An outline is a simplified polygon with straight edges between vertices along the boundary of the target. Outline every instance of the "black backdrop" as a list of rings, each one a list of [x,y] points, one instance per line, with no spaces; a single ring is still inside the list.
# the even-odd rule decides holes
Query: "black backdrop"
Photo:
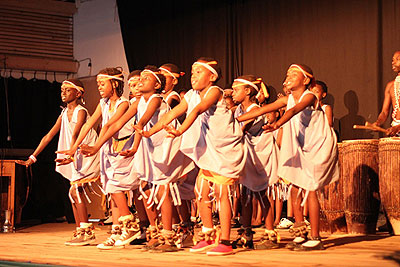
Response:
[[[2,152],[2,148],[28,148],[33,149],[38,145],[41,139],[52,127],[61,112],[60,83],[33,79],[29,80],[23,78],[19,79],[9,78],[0,78],[0,152]],[[22,220],[54,221],[58,217],[66,215],[71,219],[72,213],[67,193],[69,188],[69,182],[60,175],[55,172],[54,153],[57,148],[58,134],[42,153],[38,157],[38,162],[32,165],[33,173],[31,188],[28,200],[22,214]],[[9,111],[11,142],[6,141],[8,133],[7,127],[6,97],[5,90],[6,86],[8,90]],[[26,184],[26,175],[15,178],[23,180],[16,183]],[[23,191],[22,195],[16,197],[25,198]],[[0,153],[1,158],[4,158],[4,154]]]
[[[330,92],[326,101],[334,106],[335,126],[343,139],[370,138],[368,133],[352,130],[352,125],[375,120],[381,107],[385,83],[394,78],[390,63],[394,51],[400,49],[400,0],[339,0],[335,1],[321,0],[210,0],[132,1],[117,0],[121,28],[127,60],[130,70],[141,68],[148,64],[160,65],[167,62],[177,63],[187,74],[179,85],[188,89],[191,64],[200,56],[214,56],[223,66],[223,78],[219,85],[223,87],[239,74],[254,74],[263,77],[267,84],[279,91],[287,68],[292,62],[303,63],[311,66],[317,78],[326,82]]]

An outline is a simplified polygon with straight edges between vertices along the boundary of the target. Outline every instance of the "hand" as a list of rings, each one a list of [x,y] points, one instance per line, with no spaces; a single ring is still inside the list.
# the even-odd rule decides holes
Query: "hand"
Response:
[[[143,131],[143,129],[141,129],[136,125],[132,125],[136,132],[144,137],[148,138],[149,137],[150,137],[149,131]]]
[[[177,137],[181,135],[181,132],[173,127],[174,126],[166,125],[163,127],[168,133],[167,138],[173,138]]]
[[[131,150],[127,150],[119,152],[119,155],[126,157],[130,157],[134,156],[137,151],[137,149],[129,149]]]
[[[74,155],[76,151],[77,150],[71,149],[70,150],[58,151],[54,152],[58,154],[63,154],[69,156],[74,156]]]
[[[386,135],[389,136],[396,136],[398,132],[399,134],[400,130],[400,125],[396,125],[398,126],[394,126],[387,129]]]
[[[271,123],[273,124],[266,124],[262,127],[266,133],[274,131],[278,129],[279,128],[277,124],[275,123]]]
[[[80,153],[84,155],[85,156],[91,156],[95,155],[98,151],[98,149],[94,146],[89,146],[85,144],[81,144],[83,145],[80,145]]]
[[[33,160],[29,159],[25,161],[21,160],[17,160],[14,162],[21,165],[25,165],[27,167],[33,164],[34,162]]]
[[[67,165],[68,164],[72,162],[73,162],[73,158],[71,157],[65,157],[67,158],[60,159],[56,159],[55,162],[57,162],[57,166]]]

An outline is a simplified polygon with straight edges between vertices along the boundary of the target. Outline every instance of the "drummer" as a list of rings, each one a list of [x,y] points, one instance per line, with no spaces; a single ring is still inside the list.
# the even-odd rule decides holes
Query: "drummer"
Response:
[[[392,60],[392,67],[393,71],[397,74],[396,78],[388,83],[387,83],[385,91],[385,95],[383,104],[382,109],[377,119],[372,125],[380,126],[386,121],[390,111],[390,107],[393,106],[391,127],[387,129],[387,136],[400,136],[400,110],[399,112],[400,106],[400,50],[394,53]]]

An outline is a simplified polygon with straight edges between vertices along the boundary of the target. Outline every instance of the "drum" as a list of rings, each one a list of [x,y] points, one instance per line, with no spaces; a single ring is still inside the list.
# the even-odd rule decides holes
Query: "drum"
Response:
[[[342,149],[343,153],[343,189],[345,214],[348,233],[359,234],[372,234],[376,232],[376,225],[378,217],[380,204],[379,196],[378,163],[378,148],[379,140],[364,139],[366,140],[353,140],[343,141]]]
[[[396,137],[390,138],[383,138],[379,140],[379,170],[380,184],[379,182],[381,200],[395,235],[400,235],[400,138]]]
[[[318,192],[318,196],[320,204],[320,227],[321,231],[333,233],[340,232],[347,233],[347,228],[344,209],[343,184],[343,158],[342,143],[338,143],[339,166],[340,172],[339,180],[336,182],[326,186]]]

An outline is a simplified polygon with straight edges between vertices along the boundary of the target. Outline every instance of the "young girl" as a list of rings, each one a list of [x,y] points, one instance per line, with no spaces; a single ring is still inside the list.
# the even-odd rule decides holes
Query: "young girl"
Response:
[[[327,96],[327,85],[322,81],[317,80],[315,85],[311,88],[311,92],[312,92],[316,95],[319,100],[319,104],[326,115],[330,126],[333,127],[333,111],[331,106],[327,104],[323,104],[322,100]]]
[[[194,88],[187,92],[181,103],[168,113],[148,132],[143,132],[144,136],[150,136],[159,131],[176,118],[187,112],[187,117],[181,126],[177,129],[170,127],[165,127],[172,137],[182,136],[181,151],[191,158],[200,169],[195,189],[198,200],[198,205],[203,223],[203,228],[199,234],[200,240],[190,251],[195,252],[205,251],[212,248],[212,250],[207,252],[208,255],[223,255],[232,253],[232,248],[230,244],[230,225],[231,217],[230,186],[235,184],[240,175],[245,163],[245,158],[243,154],[242,133],[239,124],[234,120],[232,112],[228,110],[223,99],[222,89],[215,85],[221,75],[221,71],[216,60],[208,58],[201,58],[192,65],[191,83]],[[212,208],[209,193],[213,194],[218,203],[221,226],[221,240],[219,244],[215,244],[215,231],[212,220]]]
[[[94,153],[92,157],[84,158],[77,153],[72,156],[64,157],[58,154],[56,161],[62,165],[56,165],[56,171],[63,175],[67,179],[71,181],[71,186],[69,194],[72,205],[76,226],[76,230],[74,232],[71,240],[66,242],[65,245],[78,246],[87,245],[95,242],[95,237],[92,224],[88,222],[88,217],[85,199],[89,200],[85,190],[91,183],[98,179],[99,173],[99,155]],[[82,98],[84,91],[83,85],[79,80],[73,79],[64,80],[61,86],[61,97],[66,106],[50,131],[44,136],[36,149],[27,161],[17,161],[17,163],[28,166],[36,162],[36,158],[58,132],[60,132],[58,146],[58,150],[64,150],[69,148],[75,141],[79,133],[82,126],[90,117],[87,110],[79,104]],[[96,133],[91,127],[87,136],[82,142],[86,144],[93,144],[97,138]]]
[[[129,74],[127,80],[128,78],[129,94],[129,99],[132,104],[137,99],[141,98],[140,97],[140,94],[136,88],[136,85],[139,83],[141,70],[134,70]]]
[[[190,241],[193,237],[193,225],[190,220],[190,214],[191,202],[195,197],[194,190],[195,182],[198,172],[198,168],[195,168],[179,181],[178,186],[179,192],[181,199],[181,205],[173,207],[173,226],[178,232],[178,238],[176,242],[180,247],[188,247],[194,244]],[[166,80],[165,87],[161,94],[168,105],[173,108],[181,102],[181,96],[174,90],[179,81],[179,78],[186,74],[179,69],[175,64],[167,63],[159,67],[160,73],[164,75]],[[178,117],[179,122],[183,122],[185,115]]]
[[[138,182],[132,160],[119,154],[120,151],[130,148],[133,142],[132,132],[133,128],[128,124],[114,135],[106,140],[100,151],[100,164],[101,178],[104,190],[107,194],[111,194],[113,222],[111,236],[104,242],[96,246],[100,249],[111,249],[115,246],[123,246],[140,236],[140,230],[129,209],[126,194],[130,192],[138,186]],[[123,92],[124,78],[121,70],[114,68],[107,68],[100,71],[97,77],[97,82],[99,91],[102,98],[93,115],[84,125],[76,141],[71,147],[70,151],[60,151],[59,153],[70,155],[75,152],[90,129],[101,116],[102,118],[102,128],[99,135],[99,139],[103,137],[110,126],[114,123],[125,113],[129,106],[129,101],[122,97]],[[86,145],[80,145],[82,154],[87,147]],[[98,151],[86,154],[88,156],[94,155]]]
[[[193,163],[179,151],[180,140],[165,139],[166,131],[159,133],[148,139],[142,140],[141,135],[136,134],[134,143],[131,149],[125,151],[121,154],[129,158],[135,155],[133,162],[138,176],[142,182],[140,190],[148,192],[143,192],[151,225],[149,229],[151,233],[157,231],[156,219],[157,215],[153,207],[161,208],[163,227],[161,234],[159,250],[164,252],[177,251],[176,247],[173,240],[174,234],[172,230],[172,203],[178,205],[180,201],[178,190],[176,184],[177,179],[193,169]],[[155,66],[147,66],[141,73],[138,88],[142,95],[140,99],[131,105],[127,112],[114,124],[112,125],[104,135],[99,138],[94,147],[82,149],[82,153],[91,154],[97,151],[103,143],[133,117],[137,116],[138,124],[134,127],[140,131],[144,129],[150,129],[169,108],[159,93],[163,90],[165,83],[165,78]],[[153,243],[147,246],[153,250]],[[153,233],[152,238],[156,239],[157,235]]]
[[[172,108],[179,104],[181,100],[181,98],[179,94],[174,90],[175,86],[177,85],[179,80],[177,80],[185,74],[185,73],[180,71],[178,67],[174,64],[170,63],[167,63],[162,65],[159,69],[161,74],[165,76],[166,81],[164,90],[162,90],[162,94],[161,94],[167,104]]]
[[[279,160],[278,175],[292,183],[291,194],[296,222],[292,230],[296,237],[289,247],[296,250],[320,250],[324,248],[319,235],[319,205],[316,190],[338,179],[337,142],[335,135],[319,105],[319,101],[316,96],[307,89],[314,80],[311,69],[304,65],[294,64],[289,67],[286,77],[285,84],[291,91],[291,95],[280,98],[273,103],[245,114],[238,118],[238,121],[245,121],[274,110],[287,106],[285,114],[274,124],[263,126],[268,131],[273,131],[283,126],[283,135]],[[300,206],[308,201],[311,225],[311,238],[307,240],[307,232]],[[299,199],[299,193],[304,190],[305,194],[303,203]]]
[[[278,155],[278,148],[273,133],[263,133],[262,127],[265,122],[265,118],[261,116],[254,121],[250,122],[245,126],[243,122],[239,124],[244,128],[246,132],[244,136],[246,162],[242,176],[238,182],[243,185],[241,194],[242,200],[242,221],[243,227],[241,239],[239,243],[246,247],[253,248],[253,233],[251,227],[251,220],[253,209],[253,196],[258,198],[261,203],[266,209],[268,215],[266,219],[266,230],[260,243],[255,246],[256,249],[264,249],[277,248],[277,234],[273,229],[273,211],[266,195],[266,189],[277,181]],[[238,105],[235,112],[235,118],[240,116],[252,110],[256,110],[260,108],[256,103],[256,98],[257,94],[263,94],[263,87],[265,87],[261,79],[251,75],[246,75],[236,78],[232,86],[233,90],[233,99]]]

